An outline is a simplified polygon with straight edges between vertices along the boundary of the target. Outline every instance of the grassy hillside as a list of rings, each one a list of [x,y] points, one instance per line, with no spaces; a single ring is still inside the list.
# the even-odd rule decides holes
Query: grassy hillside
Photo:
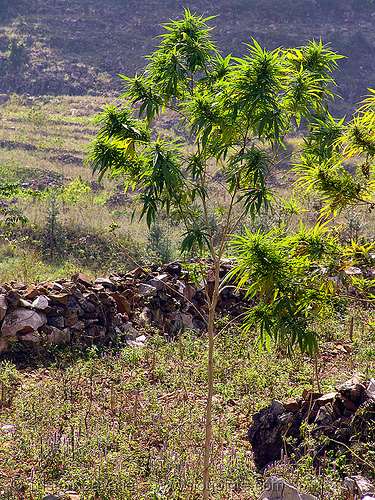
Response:
[[[132,218],[132,197],[124,193],[124,185],[121,177],[103,181],[103,185],[99,186],[88,165],[84,163],[89,142],[94,135],[93,118],[105,103],[104,96],[62,96],[28,97],[14,95],[0,104],[0,171],[3,181],[20,182],[24,187],[39,190],[41,195],[2,201],[9,206],[23,211],[30,223],[13,231],[0,240],[0,282],[16,279],[31,282],[80,270],[95,276],[131,268],[139,263],[180,258],[179,247],[183,230],[178,223],[162,214],[149,232],[144,223]],[[299,191],[293,194],[297,204],[308,210],[300,214],[288,215],[280,203],[275,203],[275,211],[258,218],[253,225],[250,219],[243,222],[250,227],[268,229],[285,221],[290,229],[297,227],[301,218],[307,225],[316,221],[320,207],[313,197],[306,197]],[[351,238],[374,234],[374,214],[364,213],[364,208],[347,212],[332,223],[337,229],[343,242],[350,242]],[[226,200],[220,186],[221,174],[212,168],[209,190],[213,201],[210,216],[210,223],[214,234],[220,235],[222,227],[219,205],[225,206]],[[293,189],[292,179],[287,175],[288,167],[287,162],[277,177],[272,177],[273,186],[284,199],[288,199]],[[172,139],[181,133],[173,116],[166,114],[152,133]],[[300,139],[295,136],[285,143],[290,152],[297,149]]]
[[[24,227],[19,227],[1,241],[0,278],[2,282],[11,278],[32,281],[61,273],[68,274],[76,268],[105,273],[104,268],[108,270],[132,265],[129,255],[138,256],[137,246],[146,240],[145,228],[138,225],[130,228],[131,211],[120,179],[99,187],[92,176],[91,171],[84,163],[88,143],[93,133],[93,128],[90,124],[94,116],[104,104],[104,99],[96,97],[58,97],[30,99],[14,96],[0,107],[2,133],[0,141],[0,170],[3,181],[20,182],[24,187],[39,190],[41,196],[4,200],[9,206],[23,211],[31,221]],[[109,233],[106,229],[115,221],[119,225],[116,234]],[[126,247],[125,253],[118,250],[118,244]]]
[[[332,48],[348,57],[340,63],[340,72],[336,75],[339,86],[338,92],[350,103],[355,103],[372,83],[375,70],[374,50],[375,46],[375,7],[367,0],[359,0],[347,2],[319,0],[300,1],[282,0],[237,0],[225,1],[179,0],[175,2],[150,0],[130,1],[111,0],[104,2],[85,0],[80,2],[54,0],[32,1],[19,0],[15,2],[4,2],[0,14],[0,93],[55,94],[79,95],[87,93],[118,92],[121,88],[118,73],[131,75],[145,63],[143,56],[150,53],[157,43],[157,36],[161,31],[160,24],[181,16],[184,7],[205,15],[218,15],[210,24],[216,27],[213,36],[223,54],[243,55],[243,44],[251,42],[252,36],[268,48],[298,46],[312,38],[322,38],[323,42],[332,44]]]
[[[336,113],[349,112],[374,79],[375,5],[366,0],[232,0],[182,1],[91,0],[0,0],[0,173],[3,181],[18,182],[32,193],[0,202],[26,214],[30,223],[8,231],[0,227],[0,284],[17,280],[30,284],[83,271],[92,277],[105,276],[137,266],[180,258],[178,247],[183,230],[176,221],[162,213],[150,231],[132,215],[132,197],[125,194],[122,178],[104,179],[100,186],[85,161],[88,144],[95,133],[92,120],[107,100],[114,103],[121,89],[117,73],[132,74],[146,62],[141,56],[152,52],[161,30],[159,24],[180,16],[184,6],[205,15],[220,14],[210,22],[217,27],[213,34],[223,52],[243,55],[244,45],[253,37],[268,47],[299,45],[313,37],[332,43],[333,48],[346,56],[336,77],[346,101],[336,103]],[[131,347],[123,336],[97,345],[73,343],[65,347],[50,345],[41,354],[16,344],[0,359],[0,500],[41,500],[46,495],[55,495],[62,500],[198,500],[201,496],[202,456],[206,394],[207,335],[184,327],[174,335],[161,334],[147,323],[138,323],[136,332],[146,336],[143,348]],[[294,453],[270,465],[263,475],[257,472],[247,434],[256,413],[274,399],[300,398],[304,388],[327,393],[356,373],[367,381],[375,375],[375,318],[372,303],[353,293],[311,326],[319,337],[320,352],[315,359],[298,353],[290,360],[283,345],[273,343],[268,352],[257,350],[258,331],[255,327],[245,331],[228,318],[218,317],[215,336],[212,465],[212,499],[258,499],[265,477],[279,475],[301,490],[317,495],[320,500],[342,500],[343,477],[361,473],[374,482],[374,426],[363,441],[353,435],[340,449],[333,447],[319,459],[322,440],[314,434],[316,427],[307,420],[303,425],[305,455]],[[285,225],[291,233],[300,223],[315,224],[321,207],[314,198],[298,191],[289,208],[276,200],[273,212],[243,221],[253,230]],[[357,208],[328,223],[343,242],[374,240],[375,214]],[[208,219],[214,236],[223,232],[222,208],[227,202],[220,187],[222,173],[211,168],[207,191],[212,203]],[[152,133],[172,139],[183,132],[172,114],[166,113]],[[271,181],[285,200],[294,189],[286,168]],[[335,443],[341,446],[348,420],[339,420]],[[286,142],[286,156],[296,150],[301,138],[296,136]]]

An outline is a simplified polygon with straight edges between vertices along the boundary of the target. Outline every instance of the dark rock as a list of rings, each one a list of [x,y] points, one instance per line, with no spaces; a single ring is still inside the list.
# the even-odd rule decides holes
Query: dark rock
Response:
[[[47,318],[61,316],[66,317],[69,315],[68,310],[67,308],[62,305],[56,305],[52,306],[50,311],[47,314]]]
[[[53,292],[48,295],[52,302],[58,304],[68,305],[70,296],[68,293],[69,292]]]
[[[19,306],[20,301],[21,297],[20,293],[14,290],[10,290],[5,294],[5,298],[8,304],[9,305],[15,309]]]
[[[23,297],[26,299],[32,299],[36,298],[39,294],[39,292],[36,286],[32,284],[28,286],[28,287],[23,293]]]
[[[306,403],[307,402],[315,401],[315,400],[320,398],[324,395],[320,394],[322,393],[314,392],[311,390],[304,389],[302,395],[302,396]]]
[[[353,427],[359,431],[364,437],[368,431],[369,426],[371,421],[375,421],[375,401],[371,398],[363,403],[360,408],[360,411],[357,412],[353,420]]]
[[[182,266],[180,262],[177,261],[166,264],[164,264],[161,269],[163,273],[167,273],[173,276],[181,277],[182,273]]]
[[[145,274],[144,270],[140,267],[138,267],[128,273],[127,275],[134,279],[139,279],[142,275],[146,275]],[[110,275],[110,278],[112,278],[112,275]]]
[[[184,299],[185,297],[187,301],[191,301],[194,296],[194,295],[196,292],[196,288],[193,286],[189,284],[187,284],[184,289],[183,292]]]
[[[70,314],[72,314],[76,313],[80,316],[82,316],[84,313],[83,309],[81,307],[75,297],[71,296],[70,296],[68,300],[68,307]]]
[[[99,303],[97,294],[91,291],[89,292],[84,292],[83,294],[83,298],[87,299],[90,302],[95,305],[98,305]]]
[[[83,310],[87,313],[94,312],[96,309],[95,305],[85,297],[80,298],[82,299],[78,299],[78,303]]]
[[[131,312],[131,305],[129,301],[123,295],[118,292],[112,292],[111,294],[111,298],[115,301],[117,308],[118,312],[124,314],[122,313],[130,314]]]
[[[193,324],[195,329],[201,332],[207,329],[207,323],[205,323],[202,319],[195,317],[193,320]]]
[[[139,293],[144,296],[155,295],[157,291],[157,290],[155,287],[145,283],[140,283],[139,286]]]
[[[341,393],[338,397],[341,401],[342,402],[344,407],[354,413],[357,409],[357,405],[349,398],[345,396],[342,394]]]
[[[375,400],[375,380],[373,377],[370,381],[370,382],[366,391],[366,395],[371,398]]]
[[[299,429],[302,419],[299,413],[294,414],[286,411],[282,403],[275,399],[271,404],[253,415],[253,423],[248,432],[248,438],[252,447],[256,467],[261,471],[268,464],[280,458],[286,437],[290,437],[299,438]]]
[[[328,427],[332,425],[334,421],[333,417],[329,411],[325,406],[322,406],[319,410],[315,419],[313,422],[319,426]]]
[[[79,317],[77,312],[74,312],[69,315],[69,316],[65,321],[67,327],[71,327],[75,325],[77,322]]]
[[[55,327],[59,329],[64,329],[65,327],[65,321],[63,317],[61,316],[58,316],[54,317],[48,317],[48,325]]]

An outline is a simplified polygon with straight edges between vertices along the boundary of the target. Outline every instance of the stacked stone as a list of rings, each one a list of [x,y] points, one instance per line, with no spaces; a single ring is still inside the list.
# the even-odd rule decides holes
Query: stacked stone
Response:
[[[311,436],[315,438],[317,445],[317,450],[313,453],[317,462],[329,449],[344,452],[356,441],[367,442],[370,428],[375,420],[375,380],[363,381],[359,377],[355,376],[342,384],[337,386],[335,391],[323,394],[309,390],[304,390],[301,398],[292,398],[284,402],[275,400],[269,405],[253,415],[253,423],[247,435],[252,446],[255,464],[259,470],[264,470],[269,464],[278,460],[285,452],[297,459],[311,449],[304,444],[301,429],[303,423],[313,424],[311,428]]]
[[[0,319],[1,323],[0,354],[6,350],[9,342],[19,341],[26,346],[31,345],[40,351],[45,345],[73,342],[89,345],[101,340],[114,341],[123,335],[132,345],[141,345],[150,326],[166,335],[172,335],[182,329],[204,330],[208,314],[208,308],[202,283],[198,284],[192,281],[188,272],[184,270],[179,262],[173,262],[160,267],[154,266],[150,271],[138,268],[128,273],[113,274],[108,278],[99,278],[94,281],[83,273],[75,273],[70,280],[61,279],[28,285],[17,282],[11,282],[0,287]],[[244,302],[243,292],[236,291],[234,286],[229,286],[223,291],[218,304],[218,310],[236,316],[243,312]],[[233,268],[230,260],[222,262],[220,273],[221,280]],[[209,292],[213,287],[214,274],[207,261],[207,278]]]

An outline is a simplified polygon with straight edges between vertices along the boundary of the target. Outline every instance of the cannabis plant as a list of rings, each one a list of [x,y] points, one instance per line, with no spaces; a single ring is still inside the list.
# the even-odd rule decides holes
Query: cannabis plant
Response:
[[[211,410],[213,389],[214,318],[219,295],[224,284],[220,280],[220,262],[234,233],[247,215],[253,218],[272,205],[272,195],[269,177],[288,156],[284,153],[284,141],[287,135],[296,131],[303,123],[310,122],[325,114],[326,105],[332,98],[333,82],[331,72],[336,67],[339,56],[320,43],[313,41],[298,49],[266,51],[254,39],[251,45],[244,46],[244,58],[222,57],[211,38],[210,18],[205,19],[186,10],[183,19],[166,24],[156,51],[148,57],[148,65],[133,78],[123,77],[125,89],[123,106],[108,105],[96,120],[99,130],[89,157],[93,170],[101,178],[107,173],[111,175],[121,174],[126,178],[128,188],[137,189],[138,213],[151,226],[160,210],[177,215],[185,228],[181,247],[183,251],[194,252],[198,263],[202,254],[208,253],[214,265],[214,286],[212,291],[207,285],[206,276],[202,265],[201,272],[208,304],[207,327],[209,344],[208,363],[208,393],[205,419],[206,431],[203,479],[203,498],[208,499],[210,494],[209,483],[210,451],[212,432]],[[188,129],[190,140],[182,138],[174,142],[152,138],[150,130],[153,120],[158,118],[166,110],[175,115]],[[227,202],[220,210],[225,220],[220,238],[214,240],[209,219],[210,207],[218,201],[213,194],[211,176],[213,166],[221,169]]]

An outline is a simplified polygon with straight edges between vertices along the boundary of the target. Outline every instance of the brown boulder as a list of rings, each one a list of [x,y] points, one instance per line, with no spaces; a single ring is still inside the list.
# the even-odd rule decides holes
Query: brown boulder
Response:
[[[91,278],[83,273],[76,273],[71,276],[71,280],[75,283],[78,283],[86,287],[91,287],[93,284]]]

